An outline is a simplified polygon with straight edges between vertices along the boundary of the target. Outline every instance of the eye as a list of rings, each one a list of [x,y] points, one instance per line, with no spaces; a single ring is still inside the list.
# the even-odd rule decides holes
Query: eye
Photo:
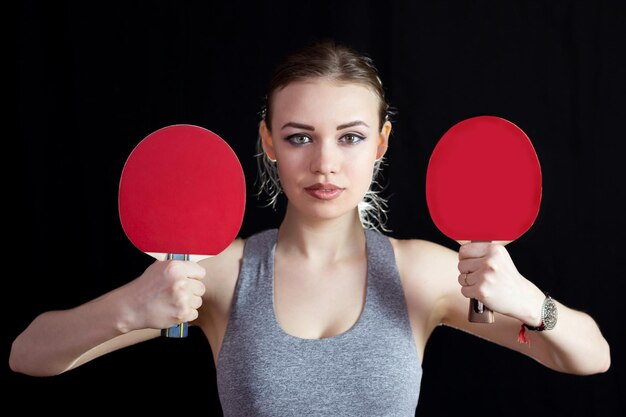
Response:
[[[311,142],[311,140],[308,136],[299,134],[295,134],[287,137],[285,140],[295,145],[302,145],[307,144]]]
[[[340,138],[340,142],[346,144],[350,145],[354,145],[359,143],[366,139],[364,138],[366,137],[357,134],[351,133],[349,133]]]

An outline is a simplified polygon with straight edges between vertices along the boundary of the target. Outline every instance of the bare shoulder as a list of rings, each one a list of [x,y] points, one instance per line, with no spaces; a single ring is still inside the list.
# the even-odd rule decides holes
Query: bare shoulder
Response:
[[[202,325],[202,322],[210,317],[214,318],[224,316],[228,312],[231,304],[243,257],[245,243],[245,239],[235,239],[226,249],[216,256],[202,260],[198,263],[207,271],[203,280],[206,290],[203,296],[203,303],[199,311],[199,316],[197,324]]]
[[[458,257],[457,252],[440,244],[420,239],[399,239],[389,238],[394,250],[398,267],[401,271],[415,277],[420,276],[423,278],[431,277],[440,273],[442,268],[447,269],[452,261],[453,267]]]
[[[455,278],[457,274],[458,255],[456,251],[442,245],[425,240],[417,239],[402,240],[389,238],[394,250],[397,264],[408,307],[414,317],[420,317],[423,325],[426,337],[435,326],[441,323],[446,312],[445,301],[449,292],[454,289]]]
[[[203,260],[198,263],[206,270],[206,275],[204,279],[205,286],[207,287],[207,295],[211,296],[222,287],[227,286],[234,286],[239,273],[241,263],[243,258],[243,254],[245,243],[245,239],[236,239],[223,251],[217,255]]]
[[[245,239],[237,238],[225,249],[219,254],[199,261],[199,264],[208,270],[216,268],[222,268],[227,267],[234,262],[239,262],[243,256],[243,252],[245,244]]]

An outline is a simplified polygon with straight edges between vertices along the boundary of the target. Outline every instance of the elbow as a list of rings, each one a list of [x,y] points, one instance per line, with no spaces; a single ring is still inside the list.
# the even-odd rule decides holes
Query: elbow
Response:
[[[574,357],[565,358],[553,356],[551,363],[548,367],[559,372],[575,375],[586,376],[600,374],[607,372],[610,368],[611,364],[611,356],[609,344],[604,340],[601,346],[594,347],[591,351],[582,352]]]
[[[598,355],[598,359],[596,363],[596,368],[592,370],[589,374],[597,374],[604,373],[608,371],[611,365],[611,356],[610,347],[607,341],[605,339],[604,344],[600,354]]]
[[[586,376],[587,375],[592,375],[601,374],[606,372],[610,369],[611,361],[610,355],[600,360],[592,367],[586,368],[577,374]]]
[[[597,373],[604,373],[608,371],[611,365],[611,357],[610,348],[608,344],[609,343],[606,343],[605,354],[604,352],[602,365]]]
[[[589,363],[589,366],[582,369],[578,372],[574,372],[580,375],[592,375],[599,374],[607,372],[610,368],[611,364],[611,357],[610,348],[607,342],[605,341],[604,345],[600,352],[598,353],[595,361]]]
[[[22,361],[20,359],[20,347],[17,338],[12,344],[10,353],[9,358],[9,367],[13,372],[22,373],[26,373],[22,365]]]
[[[36,377],[51,376],[59,374],[52,372],[44,367],[37,367],[34,362],[32,357],[30,357],[27,351],[27,347],[21,342],[19,336],[12,344],[9,359],[9,368],[14,372]]]

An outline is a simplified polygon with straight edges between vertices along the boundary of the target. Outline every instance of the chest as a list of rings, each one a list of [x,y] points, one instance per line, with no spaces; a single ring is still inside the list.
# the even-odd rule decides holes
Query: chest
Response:
[[[331,337],[348,331],[358,320],[364,308],[367,295],[367,262],[365,258],[359,258],[332,265],[309,264],[286,259],[276,261],[274,270],[273,289],[274,310],[278,324],[287,334],[306,339],[315,339]]]
[[[262,340],[243,346],[250,354],[240,355],[231,367],[223,366],[218,371],[218,383],[220,387],[220,398],[225,416],[395,416],[414,416],[420,389],[421,369],[414,357],[401,345],[387,344],[391,339],[377,338],[364,345],[344,344],[337,342],[328,344],[323,341],[296,341],[292,338],[288,344]],[[266,346],[272,354],[261,361],[256,359]]]

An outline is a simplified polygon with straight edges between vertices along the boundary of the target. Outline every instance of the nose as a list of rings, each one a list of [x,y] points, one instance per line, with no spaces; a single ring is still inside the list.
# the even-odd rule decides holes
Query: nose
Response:
[[[314,148],[310,164],[310,168],[313,173],[324,175],[335,174],[340,170],[342,157],[340,148],[333,142],[335,141],[324,141],[318,142]]]

